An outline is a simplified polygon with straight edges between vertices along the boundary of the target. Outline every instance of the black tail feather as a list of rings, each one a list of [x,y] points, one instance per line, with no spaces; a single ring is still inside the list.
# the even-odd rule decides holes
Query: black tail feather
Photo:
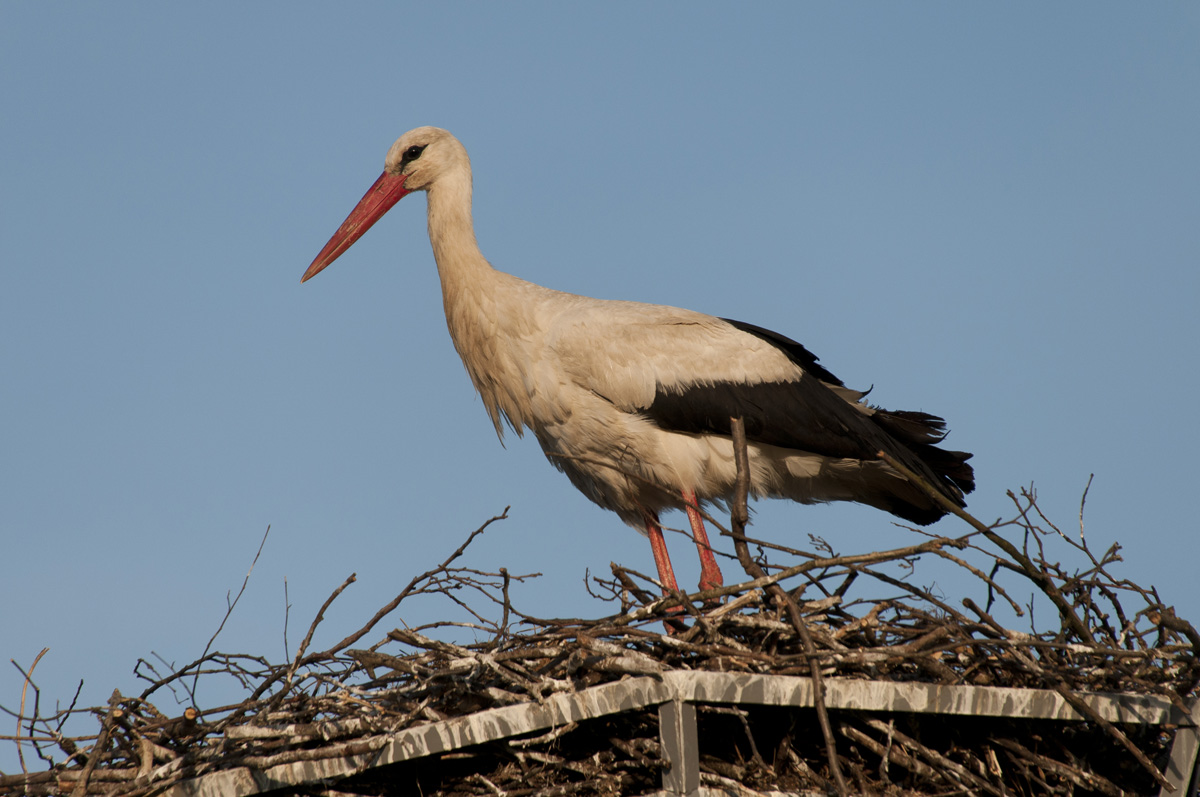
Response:
[[[875,421],[894,436],[909,445],[935,444],[941,441],[947,435],[946,422],[940,417],[917,411],[892,411],[876,408]]]
[[[935,447],[947,436],[946,421],[930,413],[902,411],[877,408],[871,419],[920,461],[926,478],[932,477],[931,482],[942,494],[961,507],[967,505],[962,497],[974,490],[974,469],[966,463],[972,456],[964,451],[951,451]],[[946,513],[920,496],[894,496],[894,503],[887,508],[893,515],[924,525],[933,522]]]

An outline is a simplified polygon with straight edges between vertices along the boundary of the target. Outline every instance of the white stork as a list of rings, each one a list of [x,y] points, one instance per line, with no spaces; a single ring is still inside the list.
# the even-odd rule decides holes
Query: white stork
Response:
[[[876,457],[883,450],[923,477],[959,506],[974,484],[968,454],[934,447],[945,435],[944,420],[921,412],[891,412],[864,403],[862,392],[848,389],[798,342],[757,326],[667,306],[595,299],[547,289],[494,269],[477,248],[472,219],[472,175],[467,151],[449,131],[423,126],[404,134],[389,150],[382,174],[311,264],[301,281],[308,280],[340,256],[402,197],[417,190],[427,192],[429,234],[440,278],[449,334],[500,436],[505,422],[519,434],[531,429],[550,461],[586,496],[649,537],[663,590],[678,590],[658,517],[664,509],[687,511],[702,565],[701,589],[723,583],[697,507],[731,498],[736,476],[729,418],[743,417],[749,443],[752,495],[788,498],[803,503],[855,500],[919,524],[929,524],[945,514],[926,494]]]

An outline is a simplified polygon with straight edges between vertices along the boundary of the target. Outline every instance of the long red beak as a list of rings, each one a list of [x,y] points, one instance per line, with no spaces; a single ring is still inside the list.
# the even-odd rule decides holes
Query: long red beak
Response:
[[[407,175],[392,175],[384,172],[373,184],[314,260],[302,277],[302,283],[311,278],[339,257],[393,206],[410,191],[403,188]]]

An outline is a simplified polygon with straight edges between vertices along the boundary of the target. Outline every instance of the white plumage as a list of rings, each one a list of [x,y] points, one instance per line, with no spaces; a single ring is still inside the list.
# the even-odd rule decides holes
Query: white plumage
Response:
[[[468,155],[458,140],[446,131],[426,126],[406,133],[390,148],[382,175],[303,275],[305,281],[332,262],[406,193],[427,191],[429,233],[439,273],[449,334],[499,434],[506,422],[516,431],[531,430],[549,458],[587,497],[650,536],[663,588],[677,589],[658,522],[659,512],[671,508],[687,510],[702,559],[702,587],[721,583],[699,515],[689,504],[724,500],[731,495],[736,475],[728,423],[731,415],[745,418],[749,443],[752,493],[809,502],[844,500],[870,504],[917,523],[930,523],[943,514],[928,497],[875,456],[883,449],[931,481],[957,504],[974,486],[967,455],[934,447],[944,434],[942,419],[922,413],[885,411],[865,404],[862,393],[846,388],[801,345],[768,330],[673,307],[596,299],[550,290],[494,269],[478,251],[471,215],[471,173]]]

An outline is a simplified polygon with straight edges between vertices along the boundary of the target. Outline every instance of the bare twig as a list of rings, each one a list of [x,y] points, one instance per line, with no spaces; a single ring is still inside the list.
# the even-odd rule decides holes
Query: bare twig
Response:
[[[333,602],[346,588],[357,580],[356,574],[352,572],[331,594],[322,605],[311,624],[294,657],[285,679],[286,683],[290,686],[295,673],[304,654],[307,649],[318,626],[324,618],[325,612]]]
[[[438,573],[445,572],[451,563],[463,555],[469,545],[491,525],[498,521],[507,519],[508,506],[502,513],[487,520],[477,529],[445,560],[437,567],[416,577],[390,602],[383,607],[360,629],[342,640],[326,651],[316,654],[310,654],[301,664],[329,656],[350,646],[371,630],[381,620],[397,608],[403,600],[413,593],[420,584]]]
[[[227,601],[227,610],[217,629],[207,643],[197,663],[203,661],[211,649],[214,642],[221,632],[245,590],[253,570],[257,563],[270,532],[270,524],[266,530],[237,595],[231,602]],[[195,707],[195,694],[199,676],[199,668],[196,669],[189,695]]]
[[[1079,523],[1080,543],[1082,547],[1086,549],[1086,542],[1084,530],[1084,512],[1087,496],[1094,478],[1094,473],[1090,474],[1081,497],[1079,511]]]
[[[9,660],[24,676],[21,695],[20,708],[17,720],[17,749],[20,765],[23,773],[28,774],[21,745],[21,727],[25,712],[27,690],[32,681],[32,674],[41,658],[49,651],[48,647],[43,649],[37,654],[27,673],[18,666],[15,660]],[[33,723],[36,718],[36,711],[35,716],[30,722],[29,734],[32,738],[34,731]]]
[[[83,797],[87,792],[88,781],[104,753],[119,707],[121,696],[115,689],[109,701],[109,709],[104,719],[100,733],[88,757],[79,779],[71,793],[71,797]]]

